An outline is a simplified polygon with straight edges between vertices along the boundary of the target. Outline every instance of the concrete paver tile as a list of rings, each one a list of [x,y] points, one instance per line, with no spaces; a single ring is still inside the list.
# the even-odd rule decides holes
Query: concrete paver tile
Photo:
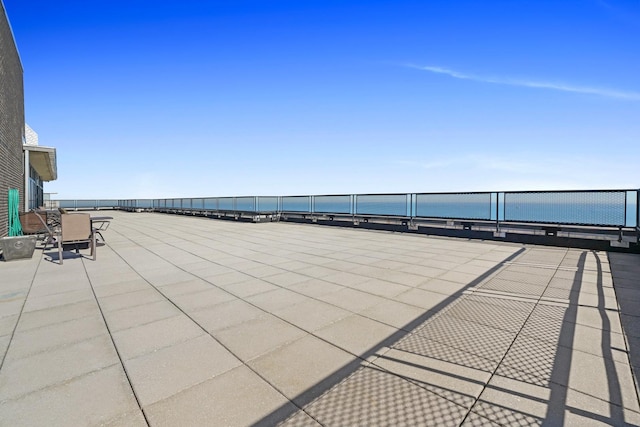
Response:
[[[383,425],[431,425],[454,426],[462,422],[466,414],[466,409],[399,376],[370,367],[363,367],[307,406],[305,410],[323,425],[360,425],[364,426]]]
[[[282,308],[303,302],[308,300],[309,298],[287,289],[280,288],[275,290],[262,293],[245,298],[249,302],[257,306],[266,311],[272,312]]]
[[[607,426],[614,425],[631,425],[635,426],[640,425],[640,413],[616,405],[584,393],[569,388],[566,392],[566,406],[571,409],[565,411],[566,419],[566,425],[586,426],[591,425]]]
[[[310,267],[312,265],[307,263],[295,260],[288,260],[277,263],[277,267],[270,266],[273,268],[277,268],[278,271],[274,273],[274,270],[270,269],[266,269],[266,276],[283,273],[288,271],[291,272]],[[291,255],[292,251],[286,251],[285,257]]]
[[[316,331],[315,334],[331,343],[356,355],[361,355],[394,334],[398,329],[389,326],[373,320],[357,315],[351,315]]]
[[[15,328],[18,321],[19,316],[18,314],[8,315],[9,316],[0,317],[0,336],[3,336],[12,334]]]
[[[3,367],[0,377],[0,400],[11,399],[69,379],[119,363],[118,358],[110,338],[105,334],[92,339],[86,340],[50,351],[26,357],[8,360]]]
[[[7,350],[10,343],[11,335],[5,335],[0,337],[0,360],[2,360],[5,356]]]
[[[611,358],[621,362],[627,361],[627,356],[624,350],[626,346],[623,335],[614,332],[573,323],[571,322],[564,322],[554,319],[537,316],[532,316],[522,330],[522,335],[540,340],[546,341],[553,345],[559,345],[603,357]],[[616,352],[612,349],[618,349]]]
[[[640,414],[619,407],[611,406],[607,401],[596,398],[591,395],[579,392],[558,384],[552,384],[547,387],[539,386],[499,376],[494,376],[473,409],[474,412],[502,425],[516,423],[523,425],[527,423],[557,425],[623,425],[625,421],[635,425],[640,418]]]
[[[370,318],[394,327],[400,329],[405,327],[425,313],[423,309],[397,301],[387,300],[366,309],[360,312],[362,316]]]
[[[433,308],[444,301],[451,297],[450,295],[434,292],[415,288],[417,289],[411,289],[394,297],[394,300],[422,308],[428,310]]]
[[[179,262],[175,264],[178,265],[182,268],[194,274],[198,275],[202,272],[205,271],[209,272],[211,267],[216,265],[210,261],[201,259],[202,258],[199,258],[192,260],[194,262]],[[231,271],[225,267],[220,266],[221,269],[225,270],[220,272]],[[198,248],[194,248],[194,250],[198,250]]]
[[[164,261],[163,263],[149,271],[140,271],[139,273],[154,286],[161,286],[169,284],[185,282],[194,279],[193,275],[184,271],[176,269],[167,269]]]
[[[94,298],[93,300],[86,300],[75,303],[53,307],[36,311],[26,312],[20,317],[20,321],[17,327],[17,331],[24,331],[45,326],[49,326],[54,324],[96,315],[99,310]]]
[[[107,330],[100,314],[97,310],[85,317],[70,320],[36,328],[25,330],[21,330],[14,335],[8,355],[8,359],[16,359],[49,350],[57,347],[62,346],[92,338],[101,335],[107,334]]]
[[[9,426],[59,426],[64,427],[72,425],[99,425],[118,418],[121,414],[133,412],[138,408],[136,401],[121,366],[117,365],[88,374],[67,382],[29,394],[19,399],[0,402],[0,419]]]
[[[603,298],[597,295],[581,292],[578,299],[577,304],[582,306],[586,306],[595,307],[607,310],[618,310],[618,305],[617,301],[615,297],[605,297]],[[638,307],[640,307],[640,301],[636,301]]]
[[[40,310],[53,307],[70,304],[82,301],[94,299],[94,296],[87,282],[87,286],[83,289],[56,294],[37,297],[29,297],[25,303],[23,311],[26,312]]]
[[[228,285],[225,285],[223,288],[234,295],[239,298],[243,298],[262,293],[278,289],[279,287],[275,285],[269,283],[265,280],[255,278],[249,280]]]
[[[115,275],[113,270],[108,271],[100,274],[95,273],[90,273],[90,279],[93,286],[96,290],[96,294],[99,294],[98,288],[110,288],[116,285],[125,287],[126,286],[130,286],[134,287],[138,284],[142,284],[149,285],[141,277],[138,273],[132,270],[128,269],[125,271],[119,271]]]
[[[209,275],[200,273],[199,274],[200,277],[218,286],[225,286],[246,281],[252,279],[252,277],[248,275],[241,272],[236,271],[232,271],[226,273]]]
[[[323,277],[322,280],[340,285],[349,287],[351,285],[364,282],[370,280],[370,277],[352,273],[347,271],[342,271],[329,275]],[[345,262],[342,263],[346,265],[344,266],[350,265],[352,268],[352,264]]]
[[[490,373],[432,358],[422,356],[395,349],[391,349],[373,361],[373,365],[407,379],[430,391],[456,403],[466,408],[470,408],[482,391],[487,381],[492,377]]]
[[[206,290],[198,292],[179,295],[172,297],[173,302],[184,311],[191,311],[196,310],[226,302],[231,301],[237,298],[225,291],[216,287],[210,286],[210,288]]]
[[[440,260],[435,257],[431,257],[433,258],[424,259],[419,262],[419,265],[440,269],[448,272],[449,271],[454,269],[461,264],[458,262],[451,262]],[[437,276],[441,278],[441,275]],[[426,277],[427,279],[430,277]]]
[[[119,352],[123,359],[131,359],[153,351],[195,338],[206,333],[202,329],[186,316],[182,315],[171,317],[113,333],[113,337]]]
[[[366,293],[355,289],[344,288],[338,291],[318,296],[319,299],[349,311],[356,313],[364,310],[382,302],[386,300],[384,298]]]
[[[457,270],[449,271],[438,276],[439,279],[461,284],[466,285],[471,283],[475,280],[479,278],[484,272],[480,272],[472,273],[460,271],[456,269]]]
[[[274,425],[282,417],[281,413],[293,412],[296,408],[285,398],[244,365],[240,366],[214,378],[189,388],[179,393],[145,408],[151,424],[155,426],[202,425],[220,426],[224,425],[229,426]],[[267,414],[273,414],[270,418]]]
[[[439,278],[433,278],[435,279],[430,279],[419,286],[419,288],[427,291],[449,295],[459,292],[463,290],[468,287],[468,283],[460,283],[443,280]]]
[[[449,270],[428,266],[417,264],[409,264],[402,267],[398,270],[408,273],[411,273],[422,277],[426,280],[435,279]]]
[[[356,255],[348,259],[351,263],[363,265],[368,266],[374,265],[378,266],[381,260],[377,257],[364,255]],[[368,254],[372,255],[374,251],[372,251]],[[388,267],[383,267],[386,268]]]
[[[515,338],[516,333],[503,329],[496,328],[465,320],[449,316],[446,313],[428,320],[422,327],[415,329],[415,334],[494,361],[500,361]]]
[[[211,289],[212,285],[201,279],[193,279],[185,282],[166,284],[168,285],[159,286],[158,288],[166,297],[171,298],[181,295],[205,291]]]
[[[320,384],[323,380],[334,381],[332,374],[336,374],[338,370],[354,360],[353,356],[346,352],[313,336],[308,335],[298,340],[281,347],[276,350],[248,362],[248,364],[290,399],[305,401],[303,393],[314,397],[325,390],[325,386]]]
[[[153,288],[149,287],[149,288],[122,294],[113,295],[99,298],[100,305],[103,311],[113,311],[159,301],[165,300],[165,297]]]
[[[375,267],[366,267],[360,267],[352,269],[351,272],[372,278],[375,278],[412,287],[419,286],[430,278],[415,274],[381,268]]]
[[[244,322],[217,332],[213,335],[244,361],[257,357],[274,349],[304,336],[305,332],[269,314],[264,314],[259,317],[248,320]]]
[[[96,286],[92,279],[92,285],[95,293],[98,298],[144,290],[152,288],[149,284],[141,278],[139,278],[126,281],[113,283],[106,285]]]
[[[518,380],[545,387],[549,386],[552,381],[560,384],[565,383],[566,385],[569,371],[563,368],[563,364],[567,364],[571,355],[571,350],[567,348],[562,348],[559,352],[553,343],[538,340],[524,336],[519,336],[516,340],[503,360],[497,372],[500,375]]]
[[[300,411],[296,412],[288,418],[277,424],[278,427],[322,427],[322,425],[320,424],[303,411],[299,410]]]
[[[399,284],[383,280],[375,279],[371,279],[367,281],[350,285],[350,288],[357,289],[372,294],[388,298],[392,298],[412,288],[409,286]]]
[[[344,289],[344,286],[329,282],[319,279],[312,279],[307,281],[292,285],[289,289],[295,292],[314,298]]]
[[[279,274],[285,272],[282,266],[278,267],[267,265],[262,265],[258,267],[251,268],[244,270],[246,274],[258,278],[264,278],[273,275]]]
[[[516,423],[520,425],[541,425],[546,416],[551,390],[547,388],[526,383],[495,376],[481,395],[479,401],[472,407],[472,412],[500,425],[512,425]],[[512,394],[511,390],[518,391]]]
[[[334,322],[350,315],[352,313],[321,301],[313,300],[308,300],[297,304],[274,311],[274,314],[308,331],[314,331]]]
[[[320,265],[315,265],[317,266],[312,266],[307,268],[303,268],[296,271],[298,273],[310,277],[317,278],[321,278],[336,273],[336,270],[331,269]]]
[[[488,326],[509,331],[515,333],[519,332],[529,315],[530,311],[520,310],[521,307],[513,308],[500,304],[500,301],[493,303],[489,297],[484,297],[482,301],[480,299],[468,297],[458,299],[444,310],[447,316]],[[533,303],[528,306],[533,309]]]
[[[287,272],[266,277],[263,279],[272,284],[288,288],[292,285],[306,281],[311,279],[312,277],[292,272]]]
[[[59,277],[59,282],[52,286],[51,279],[49,278],[39,278],[43,276],[35,276],[38,278],[34,282],[34,284],[29,292],[30,298],[37,298],[52,295],[60,294],[73,291],[81,291],[87,287],[86,281],[81,281],[69,280],[68,276]]]
[[[464,366],[483,371],[492,372],[498,364],[498,362],[476,354],[425,337],[414,333],[411,333],[394,345],[394,348],[411,353],[444,361],[458,365]]]
[[[133,386],[142,405],[146,406],[171,396],[181,391],[240,365],[241,362],[208,335],[199,337],[148,353],[137,358],[125,361],[125,365]]]
[[[591,354],[523,336],[519,336],[505,357],[497,372],[501,376],[544,387],[549,387],[553,384],[561,385],[625,407],[634,411],[638,411],[638,400],[635,392],[635,388],[628,363],[617,362],[612,359],[601,357]]]
[[[470,412],[467,416],[464,421],[461,425],[461,427],[501,427],[501,424],[498,424],[474,412]]]
[[[235,299],[230,301],[224,302],[217,305],[204,308],[190,313],[193,319],[200,325],[209,332],[212,333],[234,326],[263,315],[265,312],[239,299]]]
[[[10,300],[4,300],[0,299],[0,313],[2,313],[2,317],[12,316],[20,314],[23,309],[25,298],[25,296],[21,296],[19,297],[13,298]]]
[[[105,423],[101,424],[101,427],[147,427],[148,425],[141,410],[137,409],[135,411],[128,413],[122,415]]]
[[[2,267],[2,271],[3,281],[0,285],[0,291],[4,292],[9,289],[17,289],[21,288],[28,289],[32,282],[37,268],[36,264],[16,260],[17,262],[3,262]]]
[[[570,377],[568,386],[573,389],[625,407],[633,411],[640,412],[640,408],[632,375],[628,363],[622,363],[599,357],[586,353],[575,351],[572,356]],[[585,375],[586,371],[590,375]]]
[[[112,333],[121,330],[133,327],[182,314],[174,305],[167,301],[160,301],[142,305],[104,313],[109,328]]]

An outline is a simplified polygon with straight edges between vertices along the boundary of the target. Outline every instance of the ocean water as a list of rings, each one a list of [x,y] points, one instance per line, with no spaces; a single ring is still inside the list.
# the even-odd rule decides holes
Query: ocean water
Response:
[[[505,193],[504,198],[504,219],[508,221],[524,221],[575,224],[620,226],[628,225],[629,220],[635,223],[635,218],[628,216],[628,210],[635,214],[637,202],[636,197],[630,197],[623,191],[615,192],[565,192],[543,193]]]

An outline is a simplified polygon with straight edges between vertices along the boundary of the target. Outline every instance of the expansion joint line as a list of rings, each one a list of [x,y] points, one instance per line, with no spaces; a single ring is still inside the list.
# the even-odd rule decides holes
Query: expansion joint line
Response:
[[[507,349],[493,371],[474,401],[469,407],[469,409],[460,424],[461,426],[469,416],[482,395],[488,387],[490,383],[496,375],[498,370],[504,361],[507,355],[520,335],[525,326],[533,314],[535,309],[542,300],[542,297],[548,288],[555,274],[560,270],[560,266],[568,254],[568,250],[565,250],[565,253],[555,269],[554,274],[549,280],[543,291],[541,292],[539,297],[535,301],[535,305],[527,316]]]
[[[147,425],[150,426],[149,420],[133,385],[132,381],[121,354],[116,344],[100,303],[98,299],[91,279],[87,271],[84,259],[82,259],[83,268],[91,289],[93,295],[99,310],[101,316],[109,335],[109,337],[116,352],[118,358],[131,389],[134,397]]]

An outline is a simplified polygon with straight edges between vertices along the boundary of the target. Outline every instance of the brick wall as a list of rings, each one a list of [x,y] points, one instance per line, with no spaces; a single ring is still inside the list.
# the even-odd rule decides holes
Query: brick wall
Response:
[[[6,14],[2,0],[0,0],[0,237],[8,235],[8,188],[16,188],[20,191],[21,205],[24,194],[22,139],[25,124],[24,117],[23,70]]]

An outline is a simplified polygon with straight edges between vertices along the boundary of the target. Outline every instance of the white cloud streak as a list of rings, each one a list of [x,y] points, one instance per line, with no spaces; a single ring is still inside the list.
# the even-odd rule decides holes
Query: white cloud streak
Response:
[[[472,153],[465,155],[455,155],[444,157],[404,159],[391,160],[392,162],[411,178],[409,182],[416,182],[420,184],[406,191],[510,191],[539,190],[569,190],[611,188],[636,188],[640,174],[632,163],[621,162],[619,158],[602,159],[577,156],[570,160],[560,158],[554,159],[546,159],[542,162],[532,153],[522,153],[504,156],[491,156],[484,153]]]
[[[457,79],[468,80],[487,83],[552,90],[600,96],[604,97],[631,100],[640,100],[640,93],[636,92],[614,90],[602,88],[569,85],[560,83],[515,79],[498,77],[490,77],[464,73],[442,67],[432,66],[422,66],[408,65],[409,67],[433,73],[447,75]]]

